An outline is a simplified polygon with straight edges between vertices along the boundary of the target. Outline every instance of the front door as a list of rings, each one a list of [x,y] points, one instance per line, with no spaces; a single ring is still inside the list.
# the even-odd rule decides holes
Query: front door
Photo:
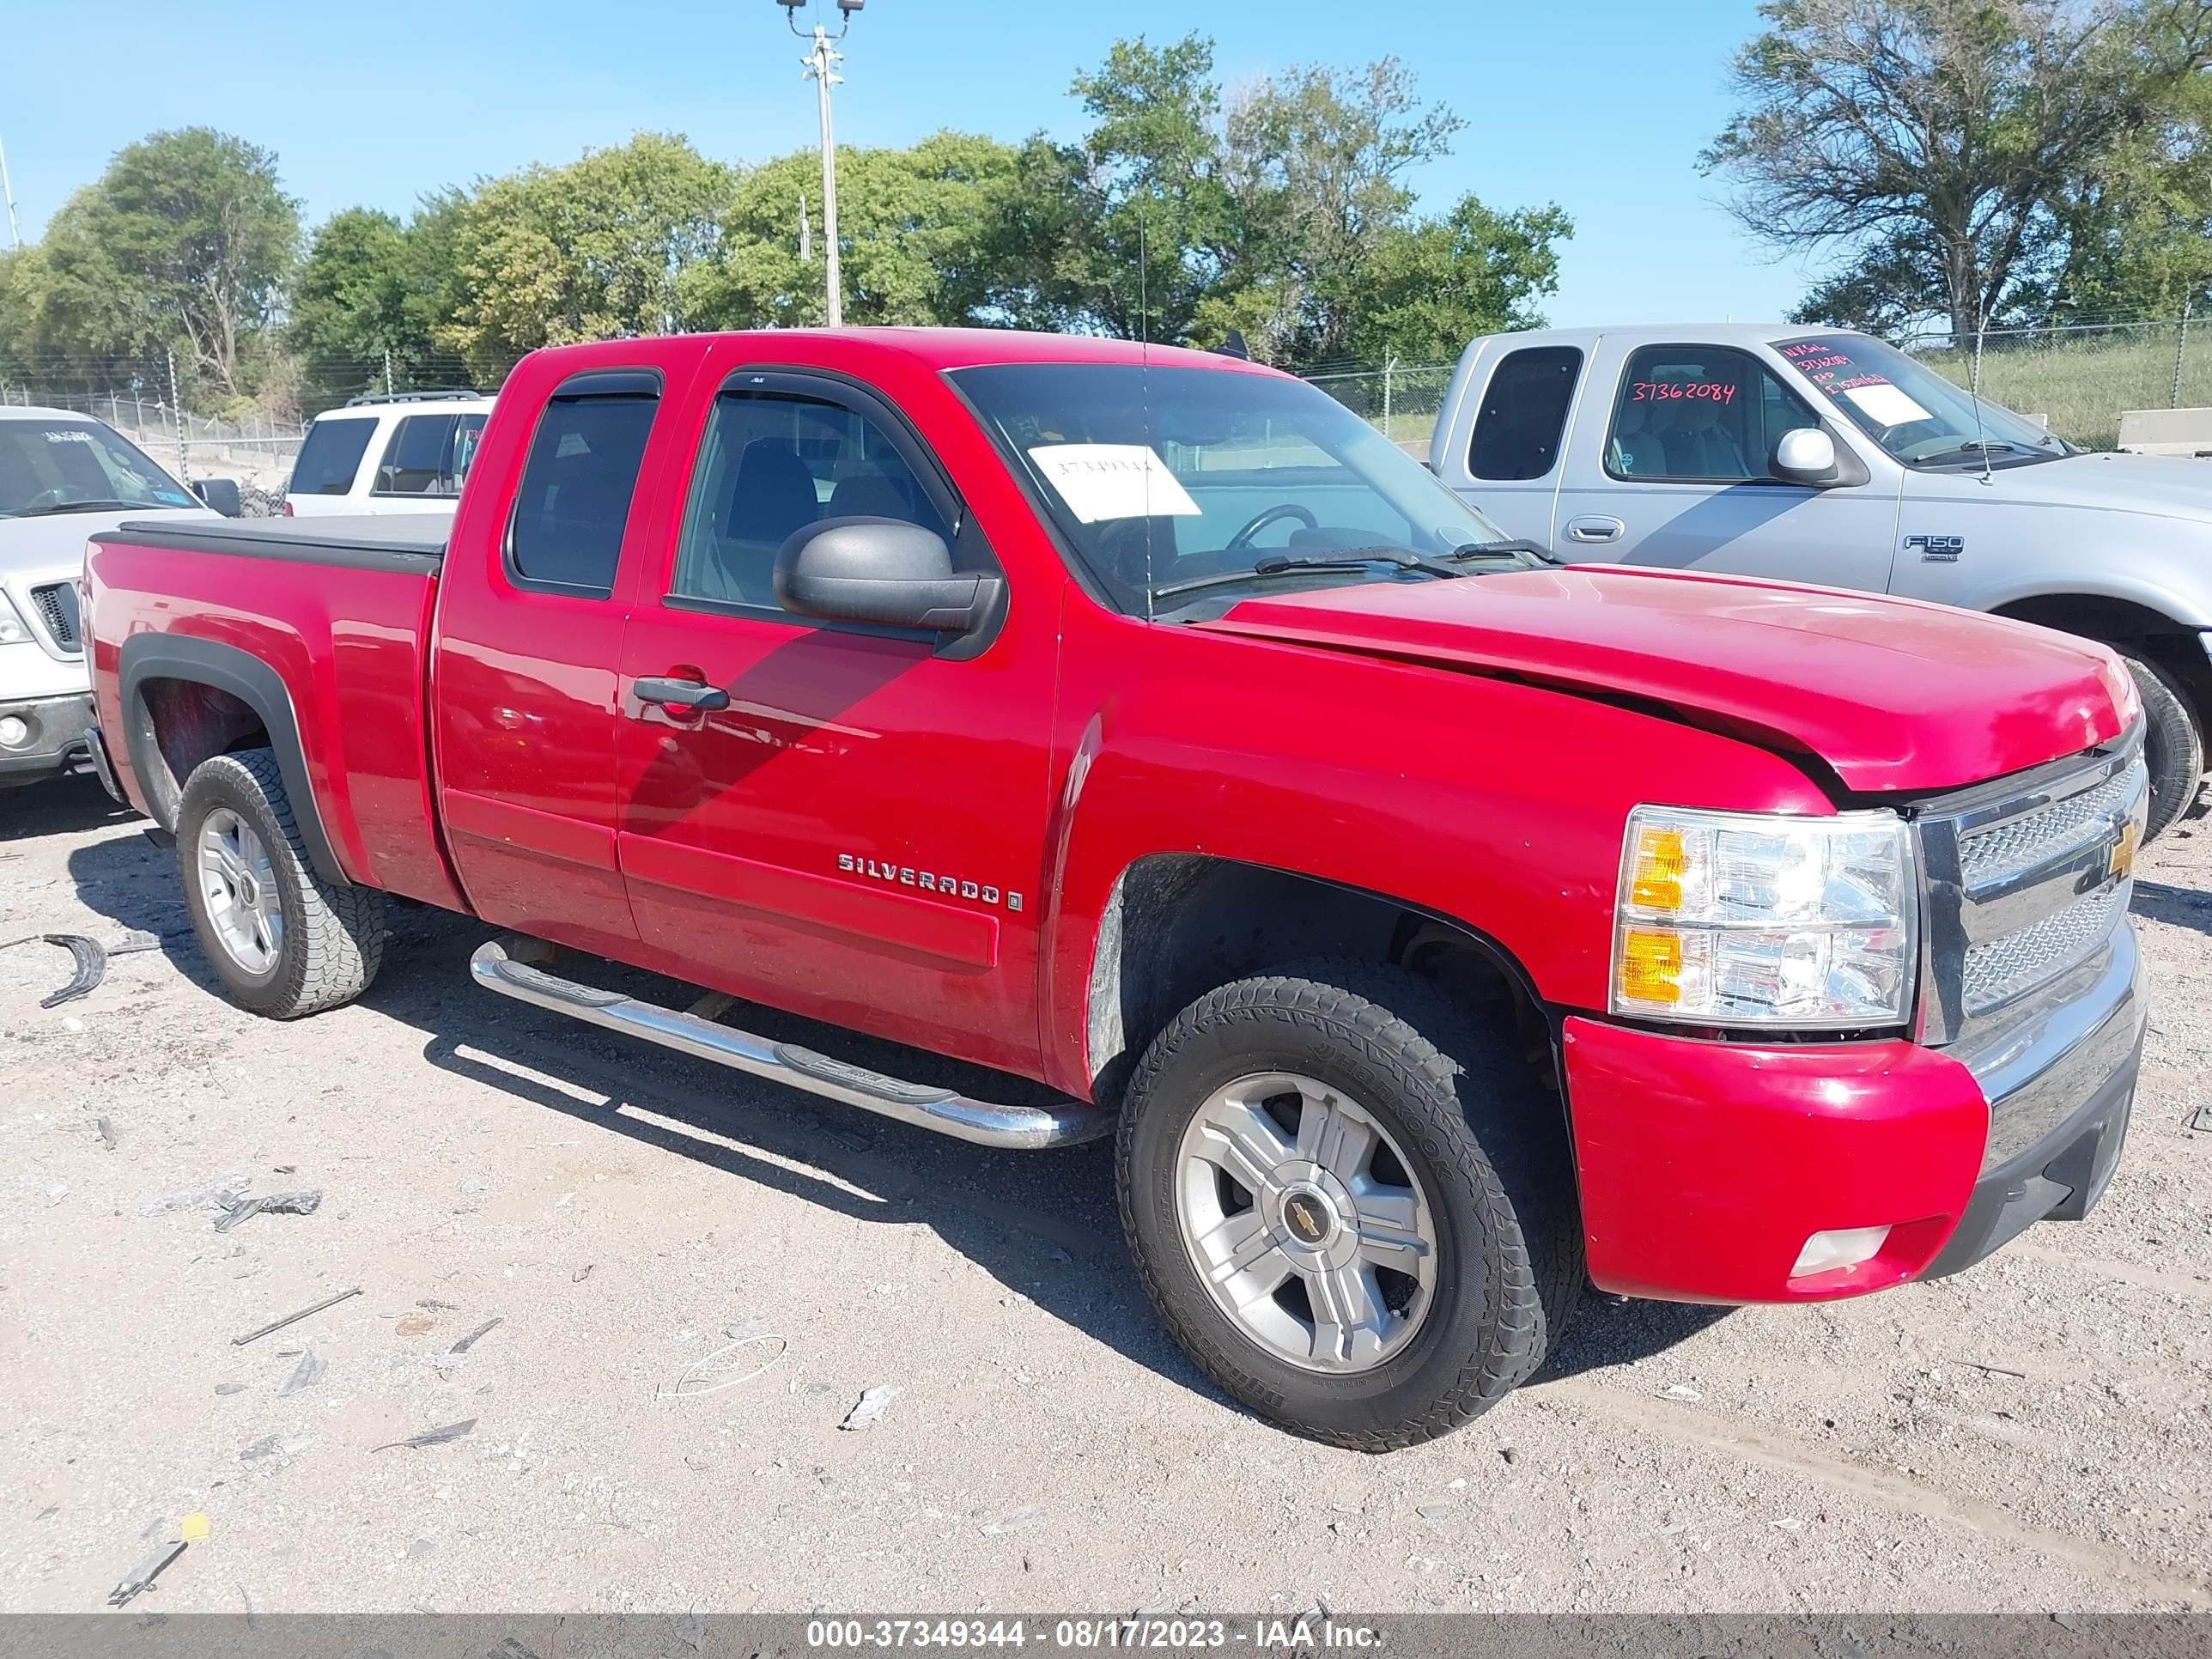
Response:
[[[994,564],[951,482],[902,418],[873,395],[842,380],[765,368],[707,376],[689,419],[703,434],[679,526],[658,582],[641,592],[624,632],[617,744],[618,856],[643,945],[665,972],[815,1018],[1012,1070],[1036,1066],[1036,996],[1055,619],[1013,609],[981,649],[951,648],[938,635],[815,622],[783,611],[774,588],[775,556],[793,531],[825,518],[866,516],[909,520],[945,536],[963,569]]]
[[[1610,339],[1599,344],[1583,395],[1596,418],[1575,422],[1551,544],[1555,554],[1575,561],[1649,564],[1883,592],[1887,581],[1898,511],[1896,484],[1878,473],[1869,483],[1818,489],[1778,481],[1770,471],[1775,445],[1786,430],[1824,423],[1759,358],[1742,349],[1695,343],[1630,346]],[[1827,424],[1840,452],[1849,441],[1833,423]]]

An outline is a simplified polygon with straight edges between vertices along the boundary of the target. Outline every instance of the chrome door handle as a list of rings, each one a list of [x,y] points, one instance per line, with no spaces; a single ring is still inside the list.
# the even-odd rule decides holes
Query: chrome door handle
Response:
[[[1566,537],[1571,540],[1584,543],[1609,543],[1619,539],[1625,532],[1625,524],[1620,520],[1613,517],[1594,515],[1576,518],[1569,520],[1565,527]]]
[[[703,712],[720,711],[729,707],[730,698],[727,691],[690,680],[656,677],[635,678],[632,684],[632,691],[644,706],[673,707]]]

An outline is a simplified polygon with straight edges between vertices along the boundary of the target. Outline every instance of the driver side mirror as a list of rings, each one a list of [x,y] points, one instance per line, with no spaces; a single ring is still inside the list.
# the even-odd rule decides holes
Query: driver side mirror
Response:
[[[1815,426],[1790,429],[1778,439],[1771,464],[1771,475],[1784,482],[1820,489],[1844,482],[1836,444],[1829,434]]]
[[[775,595],[787,611],[822,619],[960,634],[969,633],[988,620],[1000,600],[1004,580],[995,574],[954,573],[951,550],[941,536],[909,522],[873,517],[846,517],[806,525],[786,541],[778,555],[773,580]]]
[[[203,503],[226,518],[235,518],[242,515],[241,488],[237,480],[228,478],[204,478],[191,481],[188,487]]]

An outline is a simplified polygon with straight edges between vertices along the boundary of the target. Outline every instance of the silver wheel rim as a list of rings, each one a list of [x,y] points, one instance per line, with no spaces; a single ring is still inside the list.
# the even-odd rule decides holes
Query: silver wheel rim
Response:
[[[283,942],[283,922],[279,890],[269,853],[256,832],[233,810],[217,806],[204,820],[197,842],[198,879],[206,912],[217,942],[233,963],[249,975],[264,976],[274,970]]]
[[[1243,1076],[1217,1091],[1200,1106],[1181,1139],[1176,1176],[1176,1217],[1191,1262],[1218,1307],[1244,1335],[1272,1357],[1304,1369],[1335,1373],[1363,1372],[1389,1360],[1417,1334],[1434,1300],[1437,1244],[1431,1206],[1399,1145],[1371,1115],[1341,1092],[1309,1077],[1285,1072]]]

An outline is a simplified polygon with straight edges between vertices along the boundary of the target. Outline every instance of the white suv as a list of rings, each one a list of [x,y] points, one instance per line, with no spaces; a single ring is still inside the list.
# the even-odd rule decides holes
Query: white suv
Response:
[[[286,516],[452,512],[495,399],[465,390],[362,396],[312,422],[288,483],[283,509]]]

